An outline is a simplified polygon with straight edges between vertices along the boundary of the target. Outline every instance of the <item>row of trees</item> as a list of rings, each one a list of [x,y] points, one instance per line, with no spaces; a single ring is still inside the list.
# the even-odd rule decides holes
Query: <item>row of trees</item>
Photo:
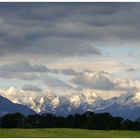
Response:
[[[30,115],[26,117],[19,113],[12,114],[8,114],[4,116],[0,119],[1,120],[0,127],[5,128],[76,128],[89,129],[108,130],[140,130],[140,122],[135,121],[125,120],[123,118],[119,117],[114,117],[108,113],[103,113],[97,114],[93,112],[87,112],[81,115],[77,114],[73,115],[70,115],[66,117],[55,116],[51,114],[44,114],[40,115],[36,114],[34,115]]]

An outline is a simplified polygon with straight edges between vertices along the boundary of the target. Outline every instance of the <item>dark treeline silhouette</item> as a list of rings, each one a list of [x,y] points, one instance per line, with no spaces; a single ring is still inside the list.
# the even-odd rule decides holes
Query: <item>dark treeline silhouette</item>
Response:
[[[120,117],[114,117],[110,114],[108,113],[102,113],[98,114],[93,112],[87,112],[81,115],[80,114],[70,115],[66,117],[55,116],[55,115],[50,114],[46,114],[38,115],[40,114],[30,115],[26,117],[19,113],[12,114],[8,114],[0,118],[0,127],[3,128],[77,128],[88,129],[107,130],[140,130],[140,122],[128,120],[126,120]]]

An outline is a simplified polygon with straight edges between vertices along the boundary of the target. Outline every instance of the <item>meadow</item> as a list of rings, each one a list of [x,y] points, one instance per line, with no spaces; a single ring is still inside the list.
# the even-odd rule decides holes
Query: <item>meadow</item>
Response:
[[[50,128],[48,129],[0,129],[0,138],[140,138],[140,131],[136,131],[118,130],[93,130],[81,129],[77,129],[59,128]]]

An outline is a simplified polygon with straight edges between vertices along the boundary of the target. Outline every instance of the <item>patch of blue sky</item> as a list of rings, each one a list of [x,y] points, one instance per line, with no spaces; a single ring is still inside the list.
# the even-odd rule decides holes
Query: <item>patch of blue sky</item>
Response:
[[[102,51],[102,55],[101,57],[109,58],[111,59],[115,59],[121,62],[124,62],[126,64],[130,64],[128,65],[133,64],[135,63],[136,64],[140,64],[140,62],[138,58],[140,58],[140,48],[138,47],[104,47],[100,50]]]

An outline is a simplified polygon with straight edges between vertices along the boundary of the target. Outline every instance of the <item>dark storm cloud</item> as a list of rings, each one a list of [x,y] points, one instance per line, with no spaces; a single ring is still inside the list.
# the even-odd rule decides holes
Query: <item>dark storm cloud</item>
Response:
[[[7,55],[26,53],[33,54],[60,55],[59,56],[75,55],[94,54],[101,54],[100,50],[97,46],[101,44],[104,45],[108,45],[112,46],[115,40],[118,44],[124,42],[130,43],[134,41],[139,42],[139,38],[140,32],[138,29],[140,26],[139,14],[140,12],[140,3],[0,3],[0,54]]]

